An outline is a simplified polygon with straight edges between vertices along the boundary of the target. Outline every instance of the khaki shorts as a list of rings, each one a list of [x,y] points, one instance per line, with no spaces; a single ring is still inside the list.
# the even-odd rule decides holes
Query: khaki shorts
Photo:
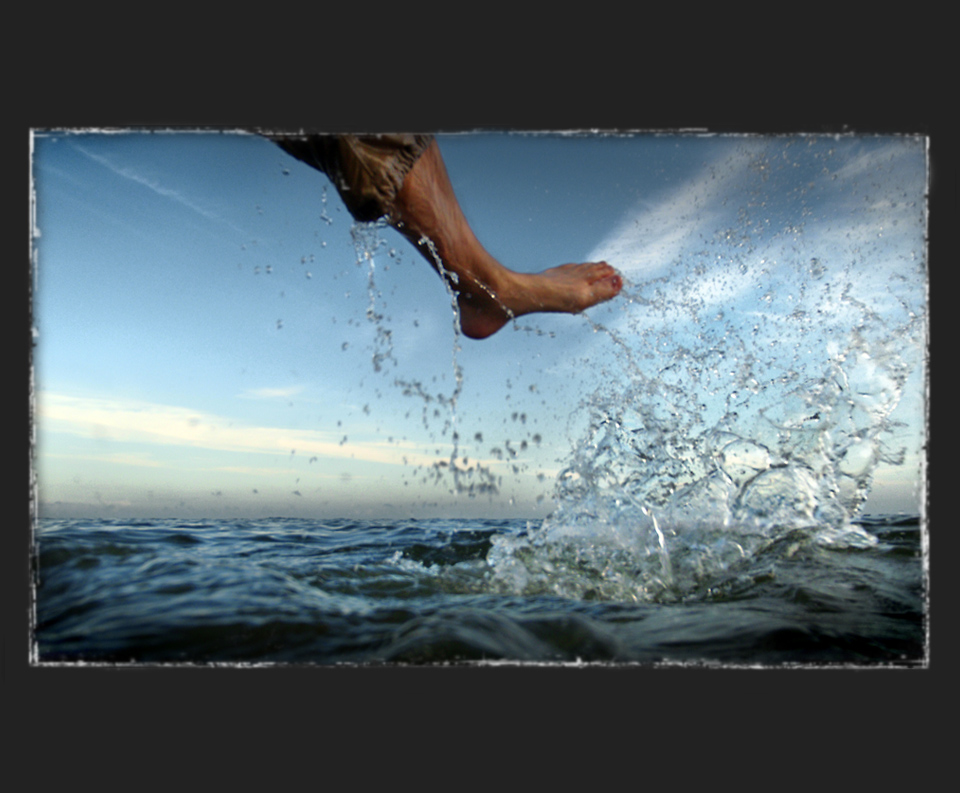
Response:
[[[369,222],[385,216],[392,217],[396,197],[408,172],[434,138],[430,135],[397,134],[368,136],[312,134],[296,136],[273,134],[270,138],[291,155],[326,174],[332,181],[349,211],[358,221]]]

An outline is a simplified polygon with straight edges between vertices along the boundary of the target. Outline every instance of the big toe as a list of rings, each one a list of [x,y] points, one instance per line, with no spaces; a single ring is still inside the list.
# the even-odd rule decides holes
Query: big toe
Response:
[[[594,287],[599,289],[601,293],[605,294],[607,298],[617,295],[623,289],[623,279],[620,273],[610,266],[604,263],[603,269],[598,270],[596,279],[594,282]]]

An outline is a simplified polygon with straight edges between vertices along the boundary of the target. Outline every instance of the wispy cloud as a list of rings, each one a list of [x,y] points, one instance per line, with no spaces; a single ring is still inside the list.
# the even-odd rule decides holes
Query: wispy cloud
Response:
[[[143,453],[120,453],[98,454],[94,453],[82,454],[54,454],[46,455],[53,459],[66,459],[81,460],[89,462],[104,462],[118,465],[138,467],[156,468],[163,467],[164,464]]]
[[[122,178],[129,180],[150,190],[158,195],[171,200],[195,212],[207,220],[225,225],[238,234],[244,234],[243,230],[228,221],[215,212],[199,204],[178,190],[165,186],[155,179],[146,176],[131,168],[118,165],[105,156],[90,151],[75,142],[74,147],[85,156],[101,165]]]
[[[606,260],[628,275],[651,277],[666,269],[677,260],[691,240],[705,231],[714,232],[724,211],[722,198],[731,191],[731,183],[739,179],[757,153],[751,145],[739,144],[736,152],[726,149],[692,178],[669,193],[656,197],[647,197],[629,210],[618,224],[587,256],[589,261]]]
[[[922,138],[891,139],[886,145],[856,155],[847,159],[832,173],[836,178],[845,181],[860,178],[873,181],[879,173],[889,173],[901,167],[917,155],[925,144]]]
[[[341,435],[328,432],[242,425],[220,416],[176,406],[125,400],[78,397],[42,391],[37,396],[38,423],[42,429],[70,434],[86,438],[118,442],[170,445],[231,452],[279,455],[308,455],[323,459],[345,459],[393,465],[433,465],[439,458],[425,451],[426,447],[411,443],[379,441],[346,441]],[[430,444],[430,449],[435,450],[438,444]]]
[[[649,196],[630,210],[588,258],[609,260],[629,278],[622,297],[589,312],[603,328],[634,351],[639,334],[698,332],[712,325],[757,346],[790,333],[800,334],[814,322],[821,331],[849,328],[865,304],[878,315],[903,319],[907,309],[920,314],[925,303],[923,200],[925,176],[922,147],[901,141],[860,146],[856,141],[804,151],[785,159],[777,140],[744,139],[704,166],[671,192]],[[577,343],[576,354],[598,360],[609,352],[621,353],[622,346],[612,347],[606,334],[590,334]],[[848,286],[859,302],[855,306],[842,298]],[[563,366],[573,367],[576,358],[568,347]],[[762,358],[768,348],[758,346]]]
[[[297,395],[303,392],[304,387],[300,385],[285,387],[264,387],[244,390],[239,396],[246,399],[276,399],[289,398]]]
[[[764,139],[738,139],[733,149],[726,149],[671,193],[649,198],[633,207],[589,256],[590,260],[607,259],[636,282],[669,275],[673,284],[682,287],[685,299],[699,298],[708,304],[728,305],[751,285],[751,279],[738,277],[728,266],[733,263],[805,261],[814,256],[868,257],[871,268],[919,253],[918,243],[922,243],[922,228],[918,225],[924,180],[919,144],[897,140],[864,152],[852,146],[823,158],[830,166],[816,175],[816,189],[794,207],[784,204],[814,184],[797,181],[786,186],[770,166],[778,142]],[[792,218],[796,229],[764,227],[761,235],[743,221],[747,205],[755,218]],[[695,288],[675,275],[688,273],[691,263],[709,249],[720,267],[708,263]],[[791,173],[786,165],[778,165],[784,175]]]
[[[220,472],[255,477],[259,479],[281,476],[296,476],[301,473],[298,469],[294,468],[258,467],[248,466],[219,466],[208,469],[216,472]],[[314,476],[317,478],[338,478],[339,474],[322,474]]]

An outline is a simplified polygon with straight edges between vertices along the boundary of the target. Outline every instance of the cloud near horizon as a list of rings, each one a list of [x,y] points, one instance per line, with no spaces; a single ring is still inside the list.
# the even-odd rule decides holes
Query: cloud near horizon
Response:
[[[343,434],[285,428],[242,425],[223,417],[181,407],[129,400],[80,397],[41,391],[37,396],[37,417],[44,430],[125,443],[147,443],[190,447],[228,452],[288,455],[293,451],[323,458],[349,459],[366,462],[394,465],[432,465],[438,461],[437,455],[425,453],[419,444],[379,441],[341,442]],[[435,449],[438,444],[432,443],[429,448]]]
[[[303,392],[305,386],[299,385],[287,387],[266,387],[247,389],[240,394],[240,398],[259,399],[290,398]]]

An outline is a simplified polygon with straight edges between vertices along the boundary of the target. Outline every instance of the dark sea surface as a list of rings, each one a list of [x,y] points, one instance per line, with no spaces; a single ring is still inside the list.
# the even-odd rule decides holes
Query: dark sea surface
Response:
[[[35,662],[119,664],[328,664],[567,663],[646,664],[922,666],[926,664],[925,572],[921,523],[916,517],[881,516],[862,519],[841,531],[785,529],[721,562],[716,541],[708,553],[702,531],[685,550],[674,544],[670,581],[664,581],[662,556],[653,576],[649,553],[597,531],[559,532],[547,522],[463,520],[366,521],[262,520],[40,520],[35,535]],[[688,559],[694,544],[700,548],[695,566]]]

